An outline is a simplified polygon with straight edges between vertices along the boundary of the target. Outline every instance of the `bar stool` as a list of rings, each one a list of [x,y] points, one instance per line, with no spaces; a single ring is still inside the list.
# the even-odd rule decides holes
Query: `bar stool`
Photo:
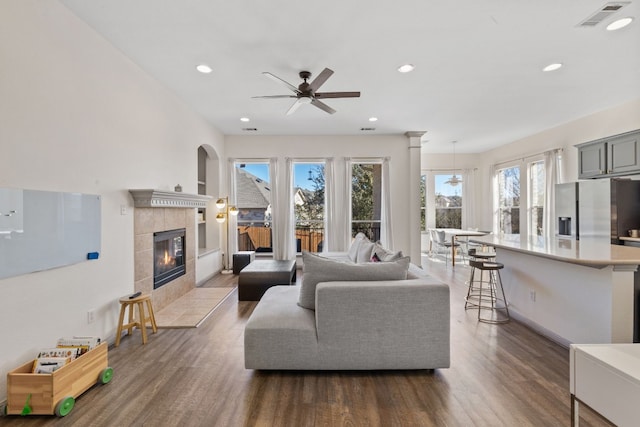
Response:
[[[469,282],[467,295],[465,299],[465,310],[478,308],[478,319],[480,322],[496,324],[509,322],[510,318],[508,309],[508,305],[504,291],[499,270],[505,267],[502,263],[491,261],[473,259],[468,262],[471,268],[471,274]],[[485,270],[488,274],[488,280],[485,280],[484,275]],[[477,281],[476,274],[478,270],[480,273],[480,277]],[[489,316],[483,316],[487,311],[491,313]]]
[[[157,327],[152,306],[151,299],[149,294],[142,294],[133,298],[127,296],[120,298],[119,302],[121,306],[120,311],[118,327],[116,336],[115,347],[119,346],[122,330],[127,328],[127,335],[131,335],[134,326],[141,330],[143,346],[147,342],[146,323],[150,323],[153,333],[157,333]],[[125,309],[129,309],[128,318],[128,323],[124,324]],[[134,321],[134,312],[136,305],[138,308],[138,319]],[[149,314],[145,314],[145,303]]]

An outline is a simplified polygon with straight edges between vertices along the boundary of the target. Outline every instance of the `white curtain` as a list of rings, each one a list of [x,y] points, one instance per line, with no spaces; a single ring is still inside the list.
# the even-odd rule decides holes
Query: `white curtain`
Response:
[[[490,197],[491,201],[489,205],[491,208],[491,218],[493,218],[492,230],[494,234],[499,234],[500,230],[499,221],[498,205],[499,206],[498,194],[497,165],[491,165],[489,171],[489,187],[491,191]]]
[[[475,218],[476,203],[475,194],[476,196],[475,185],[475,169],[466,169],[462,171],[463,176],[462,193],[462,229],[472,228],[476,228],[476,216]]]
[[[323,247],[323,252],[332,251],[346,251],[350,242],[347,224],[348,218],[344,211],[345,201],[340,199],[343,193],[338,193],[336,184],[338,181],[336,169],[333,158],[328,158],[325,162],[325,192],[326,204],[325,227],[325,234],[326,238]]]
[[[392,204],[391,200],[389,164],[390,162],[390,157],[384,157],[382,164],[382,183],[381,206],[381,232],[380,241],[383,246],[389,248],[393,248],[393,235],[392,231],[391,208]]]
[[[278,174],[279,171],[277,158],[271,158],[269,163],[271,183],[272,237],[272,246],[274,259],[279,260],[286,260],[295,259],[295,245],[294,228],[293,224],[294,220],[293,198],[292,194],[293,190],[292,173],[292,159],[286,159],[285,178],[282,184]]]
[[[544,154],[545,180],[545,196],[543,214],[543,227],[545,238],[551,238],[555,233],[555,185],[560,182],[559,179],[559,162],[560,150],[556,149],[554,150],[546,151]]]

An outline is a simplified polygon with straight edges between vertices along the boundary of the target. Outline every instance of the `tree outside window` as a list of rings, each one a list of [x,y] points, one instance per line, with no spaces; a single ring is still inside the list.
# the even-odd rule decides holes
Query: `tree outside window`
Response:
[[[352,238],[359,232],[363,232],[370,240],[375,241],[380,239],[381,214],[382,178],[382,164],[378,163],[353,163],[351,173],[352,233]]]
[[[505,234],[520,234],[520,168],[516,166],[497,171],[498,191],[498,211],[499,231]]]
[[[539,236],[543,234],[543,219],[545,195],[545,170],[544,161],[538,161],[529,164],[529,217],[528,221],[529,225],[529,235],[534,236]]]
[[[313,252],[321,252],[324,244],[324,223],[325,201],[325,176],[323,163],[297,163],[293,164],[294,182],[294,200],[295,232],[298,252],[303,250]]]
[[[445,182],[452,176],[449,174],[437,174],[434,176],[435,180],[435,228],[455,228],[460,229],[462,226],[462,187],[464,183],[460,183],[454,186]]]

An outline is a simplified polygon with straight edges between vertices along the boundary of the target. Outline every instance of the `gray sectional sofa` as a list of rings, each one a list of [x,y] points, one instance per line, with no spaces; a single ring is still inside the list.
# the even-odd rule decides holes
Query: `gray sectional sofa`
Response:
[[[245,328],[245,367],[249,369],[274,370],[375,370],[448,368],[450,363],[450,314],[449,287],[430,277],[415,265],[410,264],[402,280],[348,280],[331,280],[318,282],[315,286],[314,309],[304,307],[308,302],[303,301],[301,289],[305,286],[274,286],[266,292],[250,317]],[[303,254],[304,269],[303,282],[308,264],[313,264],[330,277],[342,274],[350,269],[356,271],[355,278],[362,277],[364,270],[375,270],[374,275],[393,267],[389,265],[374,266],[372,262],[360,266],[350,261],[323,260],[314,255]],[[393,262],[409,264],[407,260],[399,259]]]

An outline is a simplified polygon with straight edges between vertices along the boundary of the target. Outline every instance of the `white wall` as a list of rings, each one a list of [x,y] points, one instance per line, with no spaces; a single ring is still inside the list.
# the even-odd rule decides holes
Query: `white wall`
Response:
[[[99,260],[0,280],[0,378],[5,378],[8,371],[34,357],[38,349],[54,345],[57,337],[73,335],[98,335],[105,338],[114,336],[119,308],[117,299],[133,290],[133,202],[128,192],[129,188],[153,188],[171,190],[179,182],[184,192],[197,193],[197,146],[209,144],[222,156],[224,152],[223,136],[58,3],[33,0],[3,0],[0,5],[0,187],[91,193],[102,195],[102,243]],[[96,322],[87,324],[87,310],[97,310]],[[6,381],[0,382],[0,402],[6,397]],[[122,204],[128,208],[127,215],[119,214]]]
[[[578,181],[577,165],[578,167],[577,150],[574,145],[634,130],[640,128],[640,99],[637,100],[566,123],[493,150],[481,154],[477,184],[482,186],[476,189],[486,200],[490,200],[490,182],[489,171],[492,164],[519,158],[557,148],[563,148],[562,168],[563,172],[563,182]],[[492,213],[490,204],[486,204],[476,210],[481,228],[491,229],[492,221]]]
[[[393,249],[402,251],[409,255],[410,243],[409,213],[406,208],[409,204],[409,181],[410,177],[409,158],[409,140],[406,136],[390,135],[375,135],[371,136],[226,136],[226,154],[232,158],[266,158],[277,157],[281,168],[280,183],[285,181],[285,161],[287,157],[297,159],[334,157],[334,166],[337,172],[343,172],[345,167],[344,158],[379,157],[390,157],[390,178],[392,197],[392,211]],[[337,182],[335,187],[346,188],[346,182]],[[345,173],[338,173],[340,177]]]
[[[492,230],[493,213],[491,208],[490,171],[491,165],[502,162],[519,159],[555,148],[563,148],[562,168],[563,172],[563,182],[578,181],[577,162],[577,150],[574,145],[634,130],[640,128],[640,99],[569,122],[484,153],[464,154],[457,153],[456,158],[456,169],[477,168],[475,181],[476,203],[476,223],[478,228]],[[441,168],[451,167],[453,163],[453,156],[449,154],[422,154],[422,169]]]

